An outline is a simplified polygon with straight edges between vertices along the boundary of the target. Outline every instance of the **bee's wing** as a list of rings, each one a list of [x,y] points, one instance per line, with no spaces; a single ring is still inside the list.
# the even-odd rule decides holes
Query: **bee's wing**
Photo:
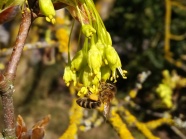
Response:
[[[108,119],[110,112],[110,103],[104,103],[104,110],[103,114],[106,119]]]

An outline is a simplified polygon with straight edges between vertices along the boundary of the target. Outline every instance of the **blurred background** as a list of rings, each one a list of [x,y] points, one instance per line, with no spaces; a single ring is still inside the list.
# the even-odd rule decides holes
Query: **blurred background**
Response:
[[[103,20],[105,25],[113,40],[113,45],[120,56],[122,62],[123,68],[128,71],[126,80],[119,78],[116,84],[118,90],[116,96],[119,105],[124,105],[127,110],[141,122],[143,123],[163,118],[167,113],[175,123],[174,126],[162,122],[157,128],[152,130],[153,135],[162,139],[185,139],[186,137],[186,56],[186,0],[150,0],[146,1],[142,0],[95,0],[95,5]],[[69,124],[69,110],[71,107],[74,97],[70,94],[75,88],[67,88],[62,78],[65,65],[67,61],[67,49],[72,22],[72,18],[66,9],[57,10],[56,23],[52,25],[46,22],[44,18],[39,18],[35,20],[30,30],[22,57],[18,67],[15,83],[15,87],[14,100],[16,117],[19,113],[25,121],[26,125],[30,128],[38,121],[48,114],[52,116],[46,131],[45,139],[58,138],[65,132]],[[4,24],[0,25],[0,70],[2,73],[12,51],[11,47],[15,40],[19,27],[21,16],[17,16],[13,20]],[[87,130],[79,130],[77,135],[79,139],[120,139],[112,126],[107,122],[103,121],[96,125],[96,120],[89,124]],[[73,56],[78,49],[77,46],[80,24],[76,21],[71,40],[71,55]],[[135,127],[129,125],[129,130],[135,139],[143,139],[148,138]],[[91,117],[97,110],[88,111],[84,110],[84,119],[89,119],[86,117]],[[97,113],[97,118],[102,117],[102,113]],[[3,123],[2,118],[0,118],[0,123]],[[0,124],[0,129],[2,130],[2,124]],[[83,122],[84,127],[88,126]],[[3,111],[0,111],[1,116]]]

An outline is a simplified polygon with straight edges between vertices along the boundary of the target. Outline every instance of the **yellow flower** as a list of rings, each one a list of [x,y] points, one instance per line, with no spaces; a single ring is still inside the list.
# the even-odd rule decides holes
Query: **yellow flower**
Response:
[[[79,77],[79,82],[81,83],[86,87],[90,86],[91,85],[92,77],[90,74],[90,69],[87,65],[85,68],[81,69],[81,71]]]
[[[71,70],[70,66],[66,65],[68,66],[65,67],[64,74],[63,78],[67,86],[69,86],[71,81],[75,82],[74,83],[74,87],[75,86],[77,82],[76,78],[76,74]]]
[[[96,45],[92,44],[90,50],[88,52],[88,58],[87,63],[88,61],[88,66],[89,66],[91,70],[91,75],[93,71],[94,74],[99,74],[97,73],[101,71],[100,70],[102,63],[102,58],[101,54],[97,48],[96,49]]]
[[[55,17],[54,19],[55,14],[55,10],[53,4],[51,0],[39,0],[39,6],[42,13],[43,14],[47,17],[46,18],[47,21],[52,23],[53,25],[55,22]]]
[[[156,90],[157,93],[160,97],[161,98],[163,103],[169,108],[171,108],[173,106],[172,99],[172,93],[173,93],[171,88],[169,88],[171,87],[165,84],[160,84]]]
[[[96,30],[90,25],[89,24],[85,25],[82,25],[82,32],[86,37],[91,38],[92,37],[95,32],[96,34]]]
[[[111,73],[111,71],[110,67],[106,65],[107,66],[102,66],[101,69],[101,80],[106,82],[110,77]]]
[[[84,58],[83,50],[79,50],[81,51],[78,51],[74,57],[71,62],[71,69],[74,71],[80,71],[78,70],[82,69],[83,65],[87,64],[86,63],[85,59]]]
[[[56,33],[56,38],[57,38],[59,42],[59,46],[58,49],[59,47],[59,52],[62,52],[60,53],[65,52],[67,53],[68,51],[68,46],[69,36],[67,30],[63,28],[61,28],[57,30]]]
[[[83,97],[86,93],[87,95],[88,91],[87,87],[82,87],[80,90],[80,92],[79,90],[77,95],[81,97]]]
[[[116,51],[112,46],[108,45],[105,49],[104,51],[105,55],[105,62],[106,66],[108,63],[108,65],[112,71],[111,81],[112,80],[116,81],[117,76],[118,78],[116,71],[116,69],[118,69],[123,78],[126,79],[126,75],[124,75],[128,72],[124,70],[124,71],[120,68],[122,67],[120,59]]]

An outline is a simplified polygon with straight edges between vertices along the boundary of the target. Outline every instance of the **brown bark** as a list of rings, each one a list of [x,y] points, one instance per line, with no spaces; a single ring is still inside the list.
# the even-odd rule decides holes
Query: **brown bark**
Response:
[[[31,14],[30,10],[25,7],[22,16],[22,18],[19,30],[13,49],[11,56],[6,68],[5,72],[2,74],[0,74],[0,93],[2,101],[3,116],[4,126],[4,136],[7,138],[16,138],[15,133],[15,126],[14,111],[13,98],[12,96],[14,91],[14,87],[13,85],[14,79],[16,72],[17,66],[21,56],[23,49],[28,33],[31,23]]]

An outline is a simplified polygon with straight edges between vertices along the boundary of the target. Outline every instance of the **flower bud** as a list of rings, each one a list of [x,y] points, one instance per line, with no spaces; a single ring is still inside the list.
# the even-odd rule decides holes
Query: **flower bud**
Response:
[[[94,45],[92,46],[91,47],[91,48],[88,52],[88,66],[89,66],[91,70],[91,75],[93,71],[94,74],[98,74],[96,73],[100,72],[100,68],[102,64],[102,58],[101,54],[98,49],[97,49],[95,45]]]
[[[55,14],[55,10],[53,4],[51,0],[39,0],[39,5],[42,15],[43,13],[46,17],[46,19],[47,21],[52,23],[53,25],[55,22],[55,17],[54,19]]]
[[[110,70],[109,66],[102,66],[101,69],[101,80],[105,82],[110,78],[111,72],[111,68]]]
[[[74,71],[79,71],[83,66],[84,64],[85,66],[86,62],[85,60],[87,59],[84,59],[84,55],[82,50],[78,51],[74,57],[71,62],[71,69]]]
[[[79,80],[80,84],[81,83],[86,87],[90,86],[91,84],[92,79],[90,75],[90,69],[88,66],[86,67],[85,68],[81,70]]]
[[[109,32],[106,32],[107,42],[108,45],[112,45],[112,42]]]
[[[75,82],[74,83],[74,87],[75,86],[77,82],[76,79],[76,74],[71,70],[70,66],[67,65],[65,68],[63,78],[67,86],[69,86],[71,81]]]
[[[97,41],[96,46],[100,53],[102,57],[104,56],[104,52],[105,46],[102,42],[98,40],[98,43]]]
[[[106,57],[105,61],[107,61],[104,63],[108,64],[108,65],[110,68],[112,72],[111,80],[114,80],[116,83],[116,78],[118,77],[116,71],[116,69],[118,69],[122,77],[125,79],[127,78],[125,74],[128,72],[126,71],[121,69],[122,66],[121,63],[120,59],[115,49],[111,46],[107,46],[105,49],[105,59]]]
[[[108,45],[105,49],[105,55],[106,61],[107,61],[110,68],[113,69],[117,67],[121,67],[121,64],[120,59],[116,51],[113,47],[109,45],[109,47]]]

